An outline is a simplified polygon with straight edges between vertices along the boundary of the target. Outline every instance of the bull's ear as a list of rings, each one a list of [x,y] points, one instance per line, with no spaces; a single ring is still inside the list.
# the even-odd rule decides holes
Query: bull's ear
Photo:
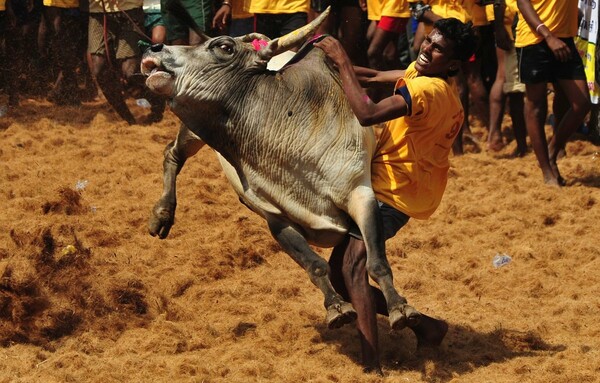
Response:
[[[314,34],[320,25],[329,15],[331,6],[330,6],[310,23],[285,35],[270,41],[267,45],[258,52],[260,57],[267,61],[274,56],[298,46],[302,45],[308,38]]]
[[[251,41],[257,40],[270,41],[271,39],[265,35],[258,33],[251,33],[243,36],[238,37],[239,40],[244,43],[253,42]]]

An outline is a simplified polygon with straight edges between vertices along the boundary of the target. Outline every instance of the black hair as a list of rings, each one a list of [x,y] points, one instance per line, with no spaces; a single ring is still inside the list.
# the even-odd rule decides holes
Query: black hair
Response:
[[[474,54],[477,43],[477,40],[474,33],[471,21],[466,24],[455,18],[444,18],[446,19],[441,19],[435,22],[433,27],[439,31],[444,37],[454,41],[454,59],[457,59],[461,61],[466,61]]]

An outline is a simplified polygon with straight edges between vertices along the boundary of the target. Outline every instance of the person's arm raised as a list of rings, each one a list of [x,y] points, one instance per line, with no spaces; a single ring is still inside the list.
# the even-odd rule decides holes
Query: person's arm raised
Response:
[[[399,95],[394,95],[375,103],[370,99],[361,86],[351,62],[339,41],[331,37],[327,37],[314,45],[321,48],[337,67],[339,71],[343,89],[352,109],[363,127],[387,121],[406,115],[408,108],[406,103],[403,97]]]

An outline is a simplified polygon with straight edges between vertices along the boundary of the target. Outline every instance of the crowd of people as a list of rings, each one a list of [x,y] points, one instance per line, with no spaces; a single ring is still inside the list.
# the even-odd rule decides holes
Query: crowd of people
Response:
[[[0,52],[3,64],[0,69],[0,86],[8,98],[8,108],[17,107],[21,94],[34,94],[60,105],[76,105],[97,97],[99,89],[117,114],[130,124],[158,122],[162,119],[166,100],[147,91],[139,71],[142,48],[138,43],[198,44],[201,32],[211,36],[222,34],[238,36],[255,31],[274,39],[303,26],[331,4],[333,12],[319,30],[339,39],[353,64],[379,70],[404,69],[415,60],[421,43],[431,30],[434,22],[442,18],[453,17],[465,23],[471,23],[478,38],[475,54],[461,67],[456,80],[466,117],[454,142],[453,154],[463,154],[464,142],[469,141],[478,149],[501,151],[509,139],[517,142],[514,156],[523,156],[528,152],[527,133],[546,183],[560,185],[565,183],[556,166],[556,159],[564,153],[565,143],[575,130],[581,128],[591,107],[587,87],[595,82],[586,78],[572,38],[578,33],[578,0],[221,0],[0,0]],[[126,98],[132,96],[149,100],[151,112],[143,121],[136,121],[126,103]],[[549,142],[544,133],[550,90],[554,94],[552,109],[555,133]],[[471,133],[469,114],[475,117],[487,128],[486,143]],[[513,132],[508,138],[501,128],[505,111],[511,116]],[[386,89],[369,89],[369,95],[375,100],[386,97]],[[589,118],[590,131],[597,134],[597,118]]]

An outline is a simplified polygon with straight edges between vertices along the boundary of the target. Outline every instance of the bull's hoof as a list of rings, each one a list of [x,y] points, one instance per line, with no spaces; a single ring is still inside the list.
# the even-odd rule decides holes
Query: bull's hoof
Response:
[[[412,327],[418,325],[421,319],[421,314],[415,309],[411,306],[406,304],[403,304],[389,311],[389,319],[391,328],[396,331],[403,329],[407,326]]]
[[[368,367],[363,367],[363,373],[370,374],[372,373],[380,377],[384,377],[384,374],[380,366],[369,367],[367,366]]]
[[[149,234],[152,236],[158,236],[161,240],[167,237],[172,226],[174,222],[174,215],[173,210],[163,208],[161,204],[157,202],[157,204],[152,211],[149,222],[148,227]]]
[[[448,331],[448,325],[445,321],[429,317],[429,316],[422,314],[420,323],[417,326],[411,327],[417,338],[417,349],[419,350],[437,347],[441,344]]]
[[[356,312],[351,304],[346,302],[342,302],[342,303],[330,305],[327,309],[327,316],[326,318],[329,329],[335,329],[339,328],[356,320],[357,316]]]

